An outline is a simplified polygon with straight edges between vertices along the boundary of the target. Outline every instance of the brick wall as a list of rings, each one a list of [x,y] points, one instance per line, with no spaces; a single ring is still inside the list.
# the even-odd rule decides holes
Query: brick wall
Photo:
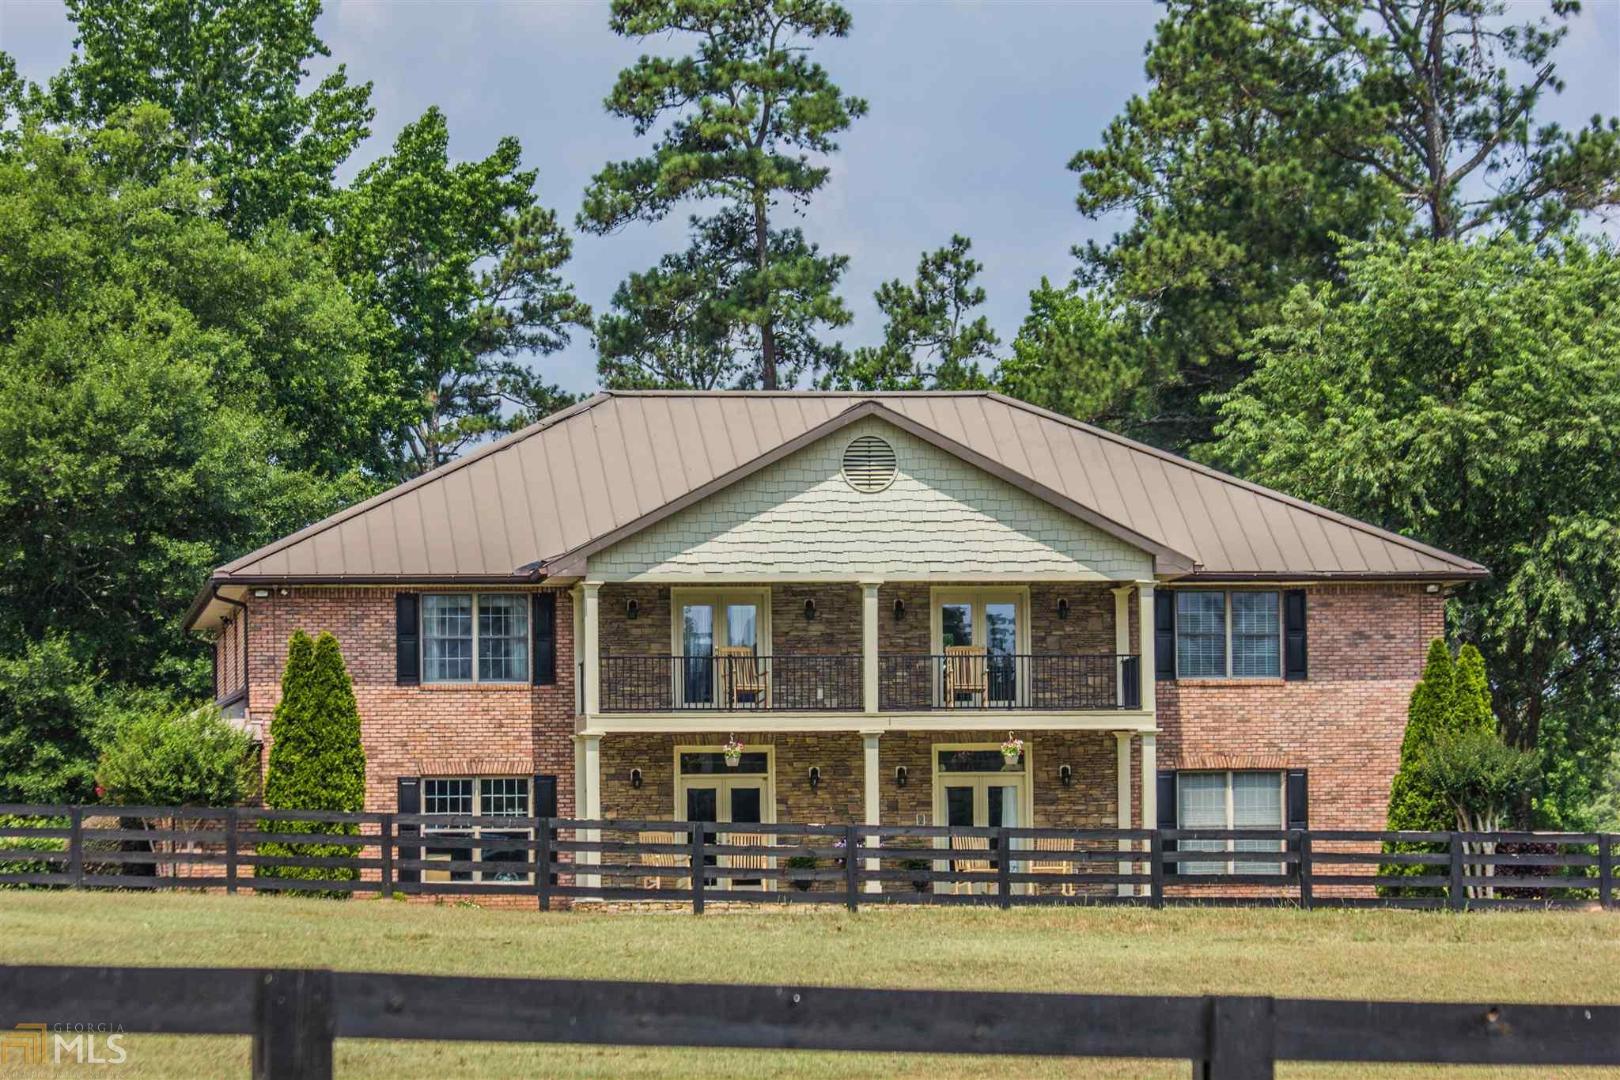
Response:
[[[1309,771],[1311,827],[1331,829],[1380,829],[1384,826],[1389,789],[1397,764],[1411,689],[1419,677],[1428,642],[1444,633],[1444,599],[1417,586],[1343,586],[1314,586],[1307,591],[1308,679],[1296,683],[1277,680],[1186,680],[1157,683],[1159,768],[1303,768]]]
[[[557,685],[545,686],[491,684],[482,686],[396,686],[395,681],[395,590],[375,588],[296,588],[262,599],[250,598],[248,625],[251,644],[249,662],[251,717],[267,726],[278,701],[289,636],[299,628],[313,635],[327,630],[337,637],[354,684],[367,760],[366,810],[395,811],[398,777],[428,775],[557,775],[559,812],[571,815],[574,805],[574,661],[571,595],[557,591]]]

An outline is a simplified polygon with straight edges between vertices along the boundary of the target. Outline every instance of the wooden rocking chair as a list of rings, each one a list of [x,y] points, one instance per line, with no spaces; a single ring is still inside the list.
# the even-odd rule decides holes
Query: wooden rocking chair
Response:
[[[986,698],[989,690],[987,651],[982,645],[945,646],[944,691],[944,706],[955,707],[959,695],[968,695],[970,705],[973,696],[978,695],[982,700]]]
[[[770,856],[762,854],[730,855],[725,857],[725,865],[734,869],[757,870],[762,871],[758,884],[746,885],[739,885],[736,877],[728,878],[725,887],[731,889],[745,888],[765,890],[768,886],[772,860]],[[730,833],[725,835],[724,843],[731,845],[757,847],[764,847],[770,845],[770,838],[764,834],[742,833]]]
[[[951,863],[952,873],[988,873],[993,869],[991,860],[987,858],[952,858]],[[966,836],[951,836],[950,846],[953,851],[963,851],[988,852],[990,842],[988,837]],[[984,884],[988,892],[988,883],[975,880],[954,880],[949,883],[952,895],[959,895],[964,888],[969,895],[974,894],[975,886]]]
[[[667,852],[652,853],[639,853],[638,861],[643,867],[662,868],[686,868],[689,856]],[[666,832],[639,832],[638,842],[645,845],[668,845],[684,843],[687,839],[686,833]],[[642,876],[640,887],[651,890],[664,889],[664,875],[655,872]],[[672,888],[681,889],[681,880],[678,875],[672,875]]]
[[[760,662],[751,646],[720,646],[715,648],[715,658],[720,670],[721,685],[732,706],[743,704],[741,699],[747,694],[749,704],[759,709],[768,705],[769,672]]]
[[[1048,874],[1067,878],[1075,874],[1075,863],[1070,859],[1057,859],[1048,858],[1029,861],[1027,871],[1033,874]],[[1036,837],[1033,841],[1033,850],[1042,853],[1065,853],[1072,855],[1075,849],[1073,839],[1061,837]],[[1065,880],[1060,885],[1060,893],[1067,898],[1076,895],[1076,888],[1074,882]]]

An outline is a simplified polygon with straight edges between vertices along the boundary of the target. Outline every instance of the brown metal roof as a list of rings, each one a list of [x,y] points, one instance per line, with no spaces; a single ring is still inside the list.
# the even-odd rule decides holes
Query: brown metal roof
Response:
[[[741,476],[838,421],[879,409],[937,444],[1161,556],[1161,564],[1205,578],[1391,578],[1456,579],[1483,576],[1484,568],[1470,561],[1022,402],[991,393],[651,392],[607,392],[219,568],[212,583],[453,581],[506,581],[536,577],[543,564],[599,547]]]

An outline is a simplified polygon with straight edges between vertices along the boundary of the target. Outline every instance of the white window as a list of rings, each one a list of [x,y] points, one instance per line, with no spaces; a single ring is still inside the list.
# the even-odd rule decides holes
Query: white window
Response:
[[[1286,773],[1267,771],[1224,771],[1202,772],[1184,771],[1177,773],[1177,826],[1184,829],[1258,830],[1275,831],[1286,829],[1284,816]],[[1282,874],[1283,864],[1213,860],[1178,862],[1178,874]],[[1283,840],[1179,840],[1179,851],[1241,852],[1282,850]]]
[[[424,871],[423,881],[518,883],[530,880],[526,864],[533,860],[527,844],[534,838],[532,828],[503,828],[498,825],[448,822],[443,825],[424,825],[422,832],[426,843],[424,859],[491,864],[511,863],[516,866],[475,870]],[[531,802],[531,780],[526,777],[501,777],[459,778],[429,778],[423,780],[423,814],[428,815],[469,818],[529,818]]]
[[[1246,591],[1176,590],[1176,674],[1181,678],[1281,678],[1282,632],[1280,594],[1273,591]]]
[[[529,677],[528,594],[493,593],[489,594],[432,594],[422,598],[422,630],[423,680],[430,682],[525,682]]]

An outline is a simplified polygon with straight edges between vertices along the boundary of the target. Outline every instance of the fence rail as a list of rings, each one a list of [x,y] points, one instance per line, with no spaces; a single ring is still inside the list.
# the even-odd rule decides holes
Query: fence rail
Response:
[[[1614,907],[1616,892],[1616,834],[1414,832],[1295,830],[985,828],[843,824],[733,823],[197,808],[0,805],[0,887],[165,888],[526,897],[543,909],[557,901],[650,901],[704,909],[706,903],[907,904],[1026,906],[1076,904],[1291,904],[1303,907],[1501,908]]]
[[[1228,997],[1131,996],[573,981],[291,970],[0,966],[0,1022],[13,1055],[28,1049],[11,1037],[16,1025],[72,1024],[93,1015],[132,1033],[252,1035],[252,1075],[258,1080],[330,1080],[334,1038],[748,1048],[882,1052],[1187,1059],[1204,1080],[1270,1080],[1278,1060],[1514,1065],[1620,1065],[1620,1007],[1608,1005],[1439,1004]]]

